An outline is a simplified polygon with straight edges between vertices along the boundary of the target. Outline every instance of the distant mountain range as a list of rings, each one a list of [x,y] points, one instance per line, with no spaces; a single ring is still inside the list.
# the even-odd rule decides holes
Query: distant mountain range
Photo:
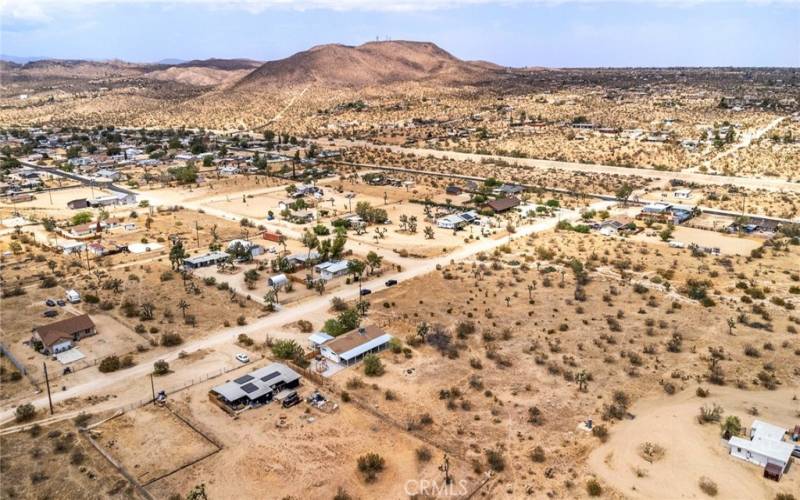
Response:
[[[485,61],[463,61],[430,42],[396,41],[382,41],[353,46],[334,44],[316,46],[283,59],[265,62],[248,59],[213,59],[187,61],[171,58],[152,63],[128,63],[121,61],[88,61],[0,56],[6,69],[13,69],[23,74],[34,72],[39,75],[63,74],[68,67],[72,77],[80,77],[82,68],[87,68],[87,76],[138,76],[160,81],[171,81],[194,86],[221,86],[243,91],[249,91],[286,86],[311,84],[347,88],[390,85],[413,82],[436,85],[468,85],[494,81],[509,75],[508,69]]]

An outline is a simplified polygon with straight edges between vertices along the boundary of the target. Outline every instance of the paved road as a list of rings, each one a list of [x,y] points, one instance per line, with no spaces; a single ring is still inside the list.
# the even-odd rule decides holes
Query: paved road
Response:
[[[57,403],[70,398],[78,398],[107,391],[115,385],[123,384],[127,381],[146,376],[152,372],[152,363],[161,358],[169,362],[177,360],[180,352],[190,353],[202,349],[208,349],[227,343],[233,343],[239,334],[246,334],[259,337],[268,332],[272,334],[279,331],[283,325],[303,319],[325,317],[329,312],[331,295],[326,294],[293,304],[247,325],[228,328],[212,333],[207,337],[185,343],[173,350],[146,357],[139,358],[137,366],[108,374],[98,374],[96,378],[90,381],[53,394],[53,402]],[[489,252],[514,240],[539,232],[553,229],[558,222],[558,218],[553,217],[528,225],[518,227],[516,232],[512,235],[496,239],[486,239],[464,246],[449,254],[430,259],[408,261],[401,272],[391,276],[399,281],[406,281],[433,271],[439,266],[447,266],[451,262],[467,259],[481,252]],[[362,282],[362,287],[376,292],[385,288],[386,276]],[[351,286],[337,291],[335,295],[345,300],[351,300],[358,297],[358,286]],[[579,213],[571,211],[562,211],[560,219],[575,220],[579,218]],[[13,418],[13,408],[0,412],[0,422],[5,422]],[[31,401],[36,407],[43,408],[48,404],[45,396]],[[609,207],[610,202],[598,202],[591,207],[598,210]],[[116,400],[117,405],[125,405],[126,401]]]
[[[733,185],[744,188],[755,189],[765,189],[771,191],[791,191],[800,192],[800,182],[790,182],[782,179],[772,178],[739,177],[706,174],[684,171],[677,172],[638,168],[630,168],[614,166],[512,157],[459,152],[420,148],[409,148],[400,146],[384,145],[378,145],[365,141],[338,140],[333,142],[336,147],[351,147],[356,146],[387,150],[403,154],[410,154],[420,157],[428,157],[443,158],[467,161],[497,160],[521,167],[541,169],[557,169],[565,171],[636,176],[666,181],[675,180],[709,185]]]

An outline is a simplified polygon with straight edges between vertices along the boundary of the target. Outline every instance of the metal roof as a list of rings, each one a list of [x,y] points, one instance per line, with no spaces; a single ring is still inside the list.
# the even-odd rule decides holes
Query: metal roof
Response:
[[[744,449],[764,456],[770,459],[778,461],[784,464],[788,462],[794,448],[793,444],[781,441],[775,441],[767,439],[759,439],[749,440],[734,436],[728,442],[730,446]]]
[[[392,336],[388,334],[384,334],[378,337],[360,345],[343,353],[339,354],[340,359],[349,360],[355,358],[362,354],[387,343],[392,339]]]
[[[301,377],[295,371],[285,365],[278,363],[273,363],[221,385],[213,388],[212,391],[231,403],[245,397],[251,400],[257,399],[271,392],[277,383],[281,382],[285,383],[289,383],[299,379]]]

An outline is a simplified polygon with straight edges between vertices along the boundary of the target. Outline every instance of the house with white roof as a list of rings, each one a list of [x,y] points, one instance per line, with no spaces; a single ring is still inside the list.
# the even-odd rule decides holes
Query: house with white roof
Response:
[[[778,481],[787,469],[792,455],[795,450],[795,445],[791,443],[782,441],[787,429],[755,419],[748,433],[749,439],[736,436],[731,437],[728,441],[728,445],[731,455],[760,466],[764,468],[764,476]]]
[[[340,276],[346,275],[348,271],[349,260],[342,260],[340,261],[330,261],[319,264],[314,268],[323,280],[328,281]]]

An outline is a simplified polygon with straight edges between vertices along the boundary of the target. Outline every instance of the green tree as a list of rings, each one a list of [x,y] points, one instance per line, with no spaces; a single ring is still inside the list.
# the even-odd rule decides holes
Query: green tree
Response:
[[[374,274],[375,269],[381,267],[383,257],[379,255],[374,251],[370,251],[366,256],[366,262],[370,269],[370,274]]]
[[[177,240],[173,245],[170,250],[169,259],[171,263],[171,268],[176,271],[183,263],[184,259],[188,257],[188,253],[184,250],[183,244],[181,240]]]

